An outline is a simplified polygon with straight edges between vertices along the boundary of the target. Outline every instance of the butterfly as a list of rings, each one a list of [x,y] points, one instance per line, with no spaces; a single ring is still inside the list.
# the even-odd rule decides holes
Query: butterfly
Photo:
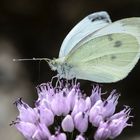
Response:
[[[82,79],[96,82],[101,83],[109,83],[116,82],[125,78],[134,67],[138,61],[140,56],[140,18],[138,17],[127,18],[112,22],[108,13],[104,11],[92,13],[79,22],[68,34],[64,40],[60,48],[59,57],[52,60],[44,58],[48,63],[52,70],[57,70],[59,78],[71,79],[75,78],[78,79]]]
[[[50,66],[52,70],[57,70],[58,74],[60,78],[72,79],[75,77],[78,79],[83,79],[97,82],[102,83],[109,83],[116,82],[126,77],[136,64],[138,62],[140,54],[140,18],[136,17],[122,19],[114,22],[112,22],[108,13],[104,11],[100,11],[102,12],[97,12],[89,15],[79,22],[68,34],[64,40],[61,46],[59,54],[59,58],[51,60],[46,60]]]

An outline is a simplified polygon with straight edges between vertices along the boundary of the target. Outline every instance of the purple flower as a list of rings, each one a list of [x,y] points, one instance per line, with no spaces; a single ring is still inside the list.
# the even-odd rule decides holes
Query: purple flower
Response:
[[[78,112],[74,117],[74,121],[75,127],[79,132],[83,134],[85,131],[86,133],[86,131],[88,127],[88,114],[85,112]]]
[[[23,122],[21,121],[17,122],[19,121],[15,122],[14,123],[16,127],[24,136],[27,140],[31,140],[32,139],[37,140],[41,140],[48,139],[50,137],[50,133],[48,129],[44,124],[40,124],[36,125],[28,122]]]
[[[75,140],[85,140],[85,139],[82,135],[78,135]]]
[[[61,81],[58,86],[54,88],[51,83],[43,84],[37,86],[38,98],[35,103],[35,107],[31,108],[30,106],[23,102],[21,98],[16,101],[15,103],[19,111],[19,114],[16,119],[12,124],[19,130],[27,140],[75,140],[81,140],[90,139],[94,138],[96,140],[105,140],[109,138],[112,139],[116,138],[122,132],[124,128],[128,126],[132,126],[132,124],[128,124],[127,122],[130,117],[130,113],[131,109],[129,107],[125,107],[121,112],[115,113],[115,110],[118,103],[119,94],[117,94],[115,90],[111,92],[107,99],[102,99],[102,94],[101,89],[98,85],[93,88],[92,93],[90,97],[83,95],[80,89],[80,83],[74,85],[70,83],[64,83]],[[96,132],[94,133],[95,128],[96,126]],[[91,137],[92,134],[92,138]]]
[[[16,105],[19,111],[19,115],[18,118],[23,121],[26,122],[35,123],[38,119],[37,113],[36,113],[35,109],[34,109],[30,107],[25,103],[23,102],[21,98],[20,98],[13,104],[17,104]]]
[[[89,120],[92,124],[93,125],[96,127],[98,127],[101,121],[103,121],[107,118],[114,114],[116,107],[116,106],[118,102],[119,94],[116,93],[114,89],[110,95],[105,101],[102,101],[101,97],[100,99],[99,97],[98,99],[94,104],[90,110],[89,115]],[[98,94],[96,95],[97,94],[94,94],[98,97],[100,95]]]
[[[66,135],[65,133],[61,133],[54,135],[50,136],[49,140],[67,140]]]
[[[94,139],[97,140],[106,140],[108,138],[113,139],[117,137],[122,132],[124,128],[128,126],[132,126],[132,124],[128,124],[127,122],[130,117],[129,115],[131,110],[129,107],[126,107],[126,108],[118,113],[115,114],[106,121],[101,122],[95,134]]]
[[[69,115],[65,116],[66,117],[62,120],[62,124],[61,125],[63,129],[63,131],[68,132],[72,132],[74,129],[74,124],[73,119],[71,115]]]

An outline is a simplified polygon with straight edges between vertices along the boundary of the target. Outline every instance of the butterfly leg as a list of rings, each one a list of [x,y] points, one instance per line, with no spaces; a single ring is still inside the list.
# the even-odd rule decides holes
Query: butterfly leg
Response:
[[[54,79],[59,77],[58,73],[57,75],[52,77],[50,83],[52,84]]]

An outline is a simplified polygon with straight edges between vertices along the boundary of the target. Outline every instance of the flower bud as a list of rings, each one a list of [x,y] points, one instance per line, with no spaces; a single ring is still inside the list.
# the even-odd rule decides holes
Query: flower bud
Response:
[[[64,94],[60,93],[56,93],[51,103],[51,107],[53,112],[54,112],[55,115],[59,116],[63,115],[67,115],[69,113],[70,109],[69,103],[67,102],[66,97]]]
[[[15,124],[14,124],[17,129],[23,134],[25,138],[29,140],[30,139],[32,139],[32,137],[36,131],[37,129],[37,127],[33,124],[32,123],[19,121],[20,122],[15,122]]]
[[[67,115],[63,120],[61,125],[64,131],[67,132],[72,132],[74,130],[74,126],[73,119],[71,116],[72,115]]]
[[[50,110],[46,108],[47,109],[43,108],[39,107],[41,108],[38,108],[39,117],[40,121],[40,123],[47,125],[45,126],[51,126],[49,125],[53,124],[54,120],[54,115],[51,110]]]
[[[82,135],[78,135],[75,140],[85,140],[85,139]]]
[[[66,135],[65,133],[61,133],[57,136],[58,138],[58,140],[67,140]]]
[[[19,116],[17,117],[21,119],[20,120],[27,122],[34,123],[38,120],[38,116],[35,111],[35,110],[30,107],[25,103],[23,102],[21,98],[19,99],[15,102],[15,103],[19,111]]]
[[[103,106],[102,113],[104,117],[104,118],[109,117],[114,114],[116,107],[116,106],[118,103],[119,94],[117,94],[115,90],[113,90],[109,97],[108,96],[107,100],[104,101]]]
[[[86,131],[88,127],[88,117],[87,113],[80,112],[75,115],[74,120],[75,128],[81,133],[87,132]]]
[[[50,133],[47,127],[45,127],[47,126],[43,124],[39,124],[37,127],[36,131],[32,137],[33,140],[44,140],[49,138],[50,137]]]
[[[93,106],[98,100],[101,100],[101,89],[97,84],[97,86],[93,88],[92,93],[90,97],[91,101],[91,105]]]
[[[110,129],[111,133],[111,134],[110,138],[113,139],[119,135],[120,135],[120,134],[123,130],[124,128],[128,126],[132,126],[132,124],[128,124],[127,122],[130,117],[129,114],[131,110],[128,108],[126,108],[124,112],[124,110],[119,113],[113,115],[108,121],[108,128]]]
[[[50,136],[49,140],[67,140],[66,135],[65,133],[58,133],[60,134]]]
[[[101,122],[94,136],[94,140],[105,140],[109,138],[111,134],[111,132],[108,128],[106,123],[102,122]]]
[[[87,107],[86,109],[86,103],[85,99],[78,97],[80,98],[76,100],[75,103],[72,113],[71,114],[73,118],[78,112],[82,112],[86,111]],[[88,108],[88,103],[87,106]],[[88,102],[88,101],[87,100],[87,102]]]
[[[93,126],[98,127],[101,121],[103,121],[102,110],[102,104],[103,104],[101,100],[98,100],[90,110],[89,113],[89,122],[92,123]]]

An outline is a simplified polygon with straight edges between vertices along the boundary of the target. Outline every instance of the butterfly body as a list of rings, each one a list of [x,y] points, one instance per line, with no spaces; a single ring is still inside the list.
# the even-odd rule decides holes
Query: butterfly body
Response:
[[[73,70],[73,65],[72,64],[68,64],[65,59],[67,58],[63,57],[64,58],[57,58],[59,59],[54,58],[54,59],[49,61],[48,63],[51,69],[55,71],[56,69],[60,78],[65,78],[69,80],[75,78],[73,77],[77,77],[76,76],[73,71],[72,68]]]
[[[103,83],[109,83],[116,82],[126,77],[136,64],[138,62],[140,54],[140,18],[129,18],[120,20],[112,23],[109,16],[106,12],[97,12],[86,17],[73,28],[64,40],[60,49],[59,58],[48,61],[49,64],[52,70],[57,70],[58,74],[60,78],[72,79],[75,77],[78,79],[83,79]]]

